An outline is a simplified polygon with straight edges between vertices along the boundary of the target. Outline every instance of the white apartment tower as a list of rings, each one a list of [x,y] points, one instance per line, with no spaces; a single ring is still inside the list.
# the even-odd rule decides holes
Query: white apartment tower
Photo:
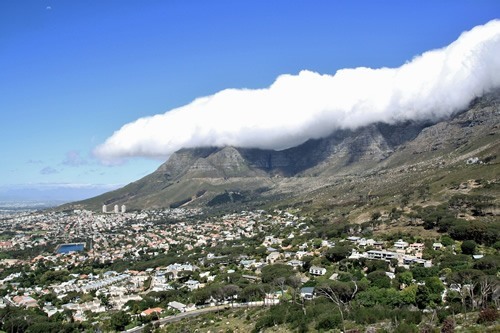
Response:
[[[121,205],[121,213],[125,213],[126,211],[126,207],[123,203],[123,205]]]
[[[114,213],[118,214],[119,212],[119,206],[118,205],[114,205]]]
[[[102,210],[103,213],[107,213],[107,206],[108,205],[104,204],[103,203]]]

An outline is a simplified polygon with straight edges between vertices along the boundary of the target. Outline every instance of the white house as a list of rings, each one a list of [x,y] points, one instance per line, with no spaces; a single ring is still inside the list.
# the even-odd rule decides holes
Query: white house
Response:
[[[439,250],[443,248],[443,247],[442,243],[433,243],[432,247],[433,247],[434,250]]]
[[[174,309],[179,311],[180,312],[185,312],[187,307],[185,304],[176,301],[172,301],[168,303],[168,308]]]
[[[278,260],[279,260],[281,256],[279,252],[271,252],[267,257],[266,259],[267,263],[272,264],[273,264]]]
[[[201,286],[199,281],[195,280],[187,280],[184,285],[189,289],[191,290],[195,290],[200,288]]]
[[[404,250],[408,247],[409,243],[404,241],[401,239],[400,239],[394,243],[394,248],[402,250]]]
[[[317,275],[321,276],[326,274],[326,268],[315,266],[311,266],[309,270],[309,273],[313,275]]]
[[[295,259],[289,261],[288,260],[287,265],[294,267],[295,268],[304,266],[303,265],[303,261]]]
[[[371,251],[367,251],[366,254],[369,259],[385,259],[383,260],[397,259],[398,255],[396,252],[385,251],[369,250]]]

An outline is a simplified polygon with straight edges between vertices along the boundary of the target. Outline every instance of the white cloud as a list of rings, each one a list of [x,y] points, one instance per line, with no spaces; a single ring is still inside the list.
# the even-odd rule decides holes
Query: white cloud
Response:
[[[269,88],[252,90],[240,89],[227,89],[207,97],[198,98],[189,104],[162,114],[140,119],[125,125],[95,149],[95,154],[104,161],[111,161],[134,156],[157,157],[167,157],[178,149],[202,146],[222,146],[226,145],[275,149],[285,149],[299,144],[309,139],[327,136],[337,129],[348,128],[352,129],[375,122],[392,123],[403,120],[440,119],[466,107],[472,99],[500,86],[500,20],[495,20],[462,34],[455,42],[444,48],[424,53],[398,68],[360,68],[339,70],[333,75],[321,74],[305,70],[296,75],[281,75]]]

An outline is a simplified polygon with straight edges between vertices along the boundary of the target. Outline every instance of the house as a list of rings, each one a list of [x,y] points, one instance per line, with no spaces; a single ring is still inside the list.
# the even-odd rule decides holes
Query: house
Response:
[[[163,310],[163,309],[159,307],[154,307],[156,308],[149,308],[141,312],[141,316],[149,316],[155,314],[160,315]]]
[[[280,253],[278,252],[272,252],[267,256],[266,261],[266,262],[270,264],[274,264],[279,258],[280,260]]]
[[[288,260],[287,265],[294,267],[295,268],[304,266],[303,265],[303,261],[295,259],[289,261]]]
[[[16,296],[11,300],[18,306],[20,306],[28,308],[38,307],[38,304],[36,300],[29,296]]]
[[[443,248],[443,245],[440,243],[433,243],[432,247],[433,247],[434,250],[439,250]]]
[[[310,300],[314,298],[314,287],[302,287],[300,291],[300,297],[305,300]]]
[[[382,259],[384,260],[397,259],[398,255],[396,252],[385,251],[371,250],[369,251],[367,251],[366,254],[369,259]]]
[[[413,243],[409,245],[410,249],[414,251],[419,252],[423,251],[424,248],[424,244],[422,243]]]
[[[296,255],[296,258],[300,260],[301,259],[305,256],[310,255],[310,253],[305,251],[297,251],[295,255]]]
[[[245,268],[249,269],[248,268],[255,264],[256,260],[254,259],[242,259],[239,264]]]
[[[368,239],[362,238],[357,241],[358,246],[364,247],[369,246],[373,246],[375,244],[375,240],[371,239]]]
[[[176,310],[180,312],[185,312],[187,308],[187,306],[186,305],[176,301],[172,301],[168,303],[168,308],[170,308]]]
[[[309,270],[309,273],[313,275],[317,275],[321,276],[326,274],[326,268],[315,266],[311,266]]]
[[[394,243],[394,248],[401,250],[405,250],[408,247],[409,243],[404,241],[401,239],[400,239]]]
[[[189,289],[192,291],[193,290],[199,289],[201,286],[199,281],[195,280],[187,280],[184,285]]]
[[[352,252],[350,256],[349,255],[348,259],[360,259],[362,256],[362,254],[355,250],[352,250]]]
[[[242,275],[242,278],[244,278],[248,280],[253,282],[257,282],[261,280],[260,279],[258,276],[248,275],[244,275],[246,274]]]

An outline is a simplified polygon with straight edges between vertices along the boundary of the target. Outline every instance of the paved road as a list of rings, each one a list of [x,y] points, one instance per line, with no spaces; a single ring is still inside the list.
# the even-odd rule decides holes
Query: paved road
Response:
[[[182,320],[182,319],[196,316],[207,313],[212,312],[218,311],[231,308],[242,308],[260,306],[268,305],[261,301],[259,302],[242,303],[226,304],[228,305],[211,306],[199,309],[170,316],[151,322],[154,326],[156,324],[163,325]],[[124,332],[131,333],[139,333],[143,331],[144,326],[141,326],[130,329]]]

